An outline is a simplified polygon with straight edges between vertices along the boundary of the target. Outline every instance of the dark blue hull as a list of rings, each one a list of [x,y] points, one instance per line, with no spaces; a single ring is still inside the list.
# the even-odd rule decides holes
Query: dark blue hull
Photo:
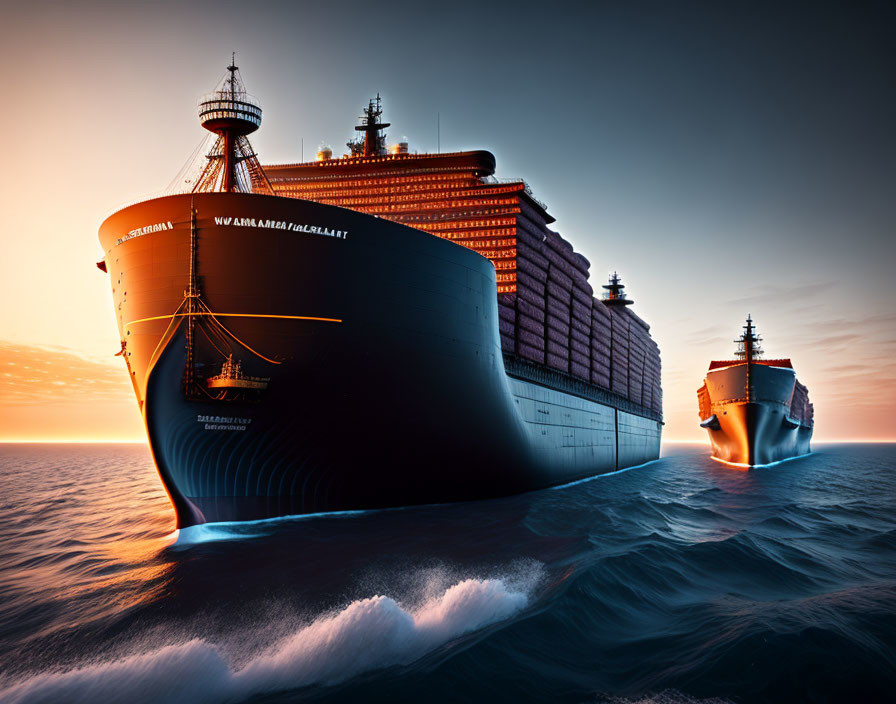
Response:
[[[285,515],[484,499],[555,485],[657,459],[661,426],[658,414],[547,369],[542,377],[523,367],[506,370],[499,339],[495,271],[491,261],[456,244],[379,218],[301,200],[238,194],[205,194],[160,199],[129,208],[106,221],[107,267],[125,291],[116,291],[129,366],[159,472],[177,509],[180,527],[207,521],[249,520]],[[208,383],[229,353],[249,378],[264,379],[263,389],[213,388]],[[136,224],[161,221],[172,225],[150,235],[121,239]],[[185,307],[191,256],[195,256],[196,313]]]

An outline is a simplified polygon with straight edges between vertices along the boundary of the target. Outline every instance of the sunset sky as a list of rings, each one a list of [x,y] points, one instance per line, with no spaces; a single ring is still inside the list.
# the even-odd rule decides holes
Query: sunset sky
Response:
[[[697,418],[696,391],[711,358],[730,358],[745,315],[752,313],[770,356],[791,358],[816,407],[816,440],[896,440],[896,78],[891,4],[864,3],[659,2],[577,3],[379,3],[371,16],[363,3],[229,3],[36,3],[5,4],[0,23],[0,59],[4,68],[3,133],[0,305],[0,440],[143,440],[143,427],[121,358],[108,278],[97,270],[99,225],[114,209],[163,191],[205,135],[196,116],[196,98],[216,86],[234,49],[247,87],[263,103],[264,123],[252,140],[264,163],[292,162],[310,158],[322,140],[340,155],[363,105],[379,91],[392,140],[406,134],[412,150],[436,151],[439,119],[442,151],[483,148],[497,155],[498,177],[524,177],[556,218],[555,228],[591,261],[595,289],[617,269],[662,350],[666,440],[706,440]]]

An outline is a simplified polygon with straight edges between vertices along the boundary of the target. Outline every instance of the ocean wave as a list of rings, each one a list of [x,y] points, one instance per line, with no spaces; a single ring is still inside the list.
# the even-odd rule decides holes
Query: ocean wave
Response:
[[[723,701],[889,701],[896,686],[896,446],[851,447],[767,471],[743,472],[722,468],[701,455],[684,454],[617,477],[487,502],[218,526],[172,534],[173,514],[148,457],[112,448],[9,450],[0,455],[0,544],[0,702],[128,702],[347,701],[561,701],[624,704],[690,704]],[[43,499],[66,495],[72,501],[53,504]]]
[[[531,602],[536,587],[541,580],[541,565],[529,566],[525,573],[503,577],[463,579],[412,607],[382,594],[357,600],[340,610],[322,615],[235,667],[225,655],[226,648],[202,637],[166,643],[139,654],[87,664],[65,671],[43,673],[1,686],[0,700],[9,704],[48,704],[63,701],[73,704],[93,702],[157,702],[201,704],[239,701],[254,695],[318,685],[334,685],[368,671],[409,664],[457,638],[519,615]]]
[[[702,699],[691,696],[675,690],[664,690],[657,692],[638,696],[634,698],[628,698],[614,695],[598,696],[594,704],[731,704],[732,700],[723,698],[714,697]]]

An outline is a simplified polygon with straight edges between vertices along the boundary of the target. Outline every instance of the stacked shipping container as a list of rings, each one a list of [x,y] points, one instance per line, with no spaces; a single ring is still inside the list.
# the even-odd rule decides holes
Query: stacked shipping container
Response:
[[[543,223],[553,221],[540,204],[532,198],[523,180],[499,181],[492,177],[495,167],[494,156],[486,151],[441,154],[387,154],[294,164],[265,166],[265,171],[277,195],[305,199],[352,209],[392,220],[456,242],[489,258],[495,264],[498,292],[514,292],[516,279],[515,258],[517,219],[525,207]]]
[[[651,410],[661,411],[660,366],[659,349],[650,337],[648,325],[624,306],[612,306],[596,298],[588,280],[590,263],[560,236],[544,227],[544,235],[540,239],[532,222],[527,222],[524,214],[517,232],[516,265],[517,275],[516,292],[498,296],[502,348],[506,353],[539,363],[614,393]]]
[[[415,227],[471,248],[490,259],[496,267],[500,335],[503,352],[547,367],[613,393],[656,412],[661,412],[660,355],[645,323],[624,306],[611,306],[596,298],[588,281],[590,264],[564,238],[547,228],[554,220],[520,180],[502,183],[494,179],[494,156],[480,151],[449,154],[403,154],[335,159],[319,162],[264,167],[276,193],[354,209]]]
[[[790,417],[797,420],[806,426],[812,426],[814,419],[814,409],[813,404],[809,403],[807,387],[796,380],[791,400]]]
[[[712,402],[705,383],[697,390],[698,398],[699,416],[701,421],[704,421],[708,419],[712,416]]]

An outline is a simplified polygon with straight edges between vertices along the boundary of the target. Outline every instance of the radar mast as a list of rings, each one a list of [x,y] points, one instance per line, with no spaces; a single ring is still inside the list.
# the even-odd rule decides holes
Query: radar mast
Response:
[[[198,107],[202,127],[219,136],[207,156],[207,162],[192,191],[197,192],[249,192],[273,194],[273,189],[247,137],[261,126],[262,110],[258,101],[247,93],[237,66],[234,53],[226,74],[215,90],[201,98]]]
[[[363,110],[363,114],[359,118],[360,124],[355,127],[356,131],[365,133],[363,140],[352,140],[346,143],[351,152],[351,156],[361,156],[368,157],[386,154],[386,135],[381,133],[383,129],[390,127],[390,123],[379,122],[383,112],[381,98],[378,92],[376,98],[369,101],[368,107]]]
[[[749,313],[744,326],[744,333],[735,342],[739,345],[735,354],[738,358],[750,362],[756,358],[760,358],[763,354],[760,344],[762,338],[756,334],[750,314]]]
[[[610,275],[608,284],[602,286],[606,291],[603,296],[604,303],[611,306],[615,305],[622,306],[632,305],[634,301],[628,298],[626,293],[621,291],[624,287],[618,274],[615,271]]]

